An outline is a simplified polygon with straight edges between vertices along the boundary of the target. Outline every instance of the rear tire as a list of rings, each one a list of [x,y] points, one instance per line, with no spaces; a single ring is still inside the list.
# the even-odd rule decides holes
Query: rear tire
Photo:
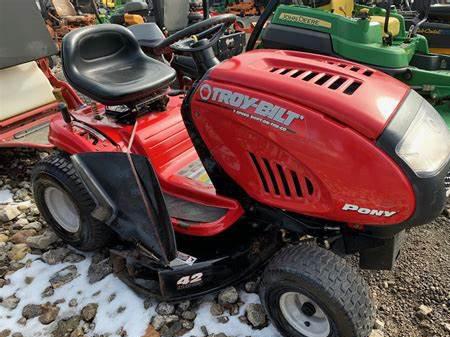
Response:
[[[32,175],[33,193],[38,208],[41,214],[46,221],[62,240],[79,249],[85,251],[90,251],[99,249],[109,244],[114,238],[114,232],[107,225],[92,218],[91,213],[94,209],[96,205],[80,179],[77,175],[68,156],[61,153],[55,153],[45,158],[38,163],[33,170]]]
[[[374,311],[368,287],[360,275],[342,259],[331,252],[316,246],[306,245],[299,245],[285,248],[271,261],[264,272],[260,292],[260,297],[271,320],[283,336],[302,337],[368,337],[373,326]]]

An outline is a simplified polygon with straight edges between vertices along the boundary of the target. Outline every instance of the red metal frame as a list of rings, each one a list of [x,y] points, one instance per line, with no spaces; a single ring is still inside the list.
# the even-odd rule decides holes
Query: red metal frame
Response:
[[[135,141],[132,147],[132,152],[146,156],[152,163],[164,192],[176,197],[199,204],[226,209],[226,214],[215,222],[207,223],[198,223],[187,227],[176,219],[172,219],[175,230],[180,233],[199,236],[212,236],[224,231],[237,221],[243,215],[243,209],[237,201],[217,195],[213,186],[181,176],[179,171],[199,159],[186,130],[180,112],[182,97],[172,97],[166,111],[153,114],[147,114],[139,118]],[[104,107],[99,106],[94,110],[89,106],[72,113],[79,122],[75,122],[71,125],[66,124],[60,116],[56,116],[51,123],[49,139],[56,147],[70,154],[85,152],[122,152],[126,151],[132,130],[132,126],[117,124],[104,115]],[[95,116],[99,114],[104,116],[101,121]]]

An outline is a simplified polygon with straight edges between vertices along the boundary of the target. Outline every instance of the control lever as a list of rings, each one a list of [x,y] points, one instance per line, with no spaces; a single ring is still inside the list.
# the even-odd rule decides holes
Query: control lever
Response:
[[[72,120],[72,117],[69,112],[66,104],[64,103],[59,103],[59,105],[58,106],[64,121],[68,124],[71,124]]]

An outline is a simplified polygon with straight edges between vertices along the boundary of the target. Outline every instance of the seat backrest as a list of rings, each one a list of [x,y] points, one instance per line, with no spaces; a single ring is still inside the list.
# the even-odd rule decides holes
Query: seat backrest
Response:
[[[127,13],[136,14],[148,12],[149,8],[147,3],[146,2],[136,1],[130,1],[132,2],[127,2],[124,6],[124,12]]]
[[[163,40],[165,39],[165,37],[158,25],[154,23],[146,23],[142,24],[139,24],[131,26],[128,28],[133,34],[138,41],[140,46],[144,47],[153,48]]]
[[[142,52],[137,41],[129,30],[122,26],[109,24],[102,24],[75,30],[65,36],[63,40],[62,49],[62,56],[63,70],[66,77],[69,82],[74,82],[75,86],[80,85],[77,81],[81,72],[85,76],[89,77],[89,71],[93,69],[100,69],[105,66],[114,67],[115,63],[121,62],[125,59],[132,60]]]
[[[53,94],[53,88],[47,78],[38,66],[36,62],[31,62],[4,69],[0,70],[0,122],[50,103],[56,100]]]
[[[388,30],[392,35],[394,37],[398,36],[400,32],[400,28],[401,28],[399,19],[394,17],[390,17],[388,23]],[[382,29],[381,29],[383,36],[387,36],[387,35],[384,31],[384,26],[386,18],[385,16],[370,16],[370,20],[376,22],[380,23]]]
[[[352,13],[354,8],[354,1],[352,0],[331,0],[329,5],[325,6],[324,10],[325,9],[329,10],[336,14],[348,17],[352,17]]]

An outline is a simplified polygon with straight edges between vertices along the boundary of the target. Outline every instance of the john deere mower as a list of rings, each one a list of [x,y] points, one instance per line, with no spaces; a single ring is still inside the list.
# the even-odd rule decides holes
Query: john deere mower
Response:
[[[391,5],[390,0],[386,9],[374,6],[354,5],[352,0],[312,0],[308,6],[295,4],[285,5],[279,0],[271,0],[257,23],[247,46],[247,50],[254,49],[255,44],[267,21],[272,18],[262,34],[262,47],[267,48],[297,50],[323,54],[354,61],[382,71],[397,78],[416,90],[430,101],[443,117],[448,125],[450,124],[450,56],[430,53],[426,38],[418,34],[422,21],[406,29],[405,20]],[[352,67],[353,72],[360,73],[365,67]],[[367,71],[369,77],[372,71]]]
[[[129,26],[137,24],[142,24],[147,21],[150,14],[150,7],[147,0],[142,0],[104,0],[97,2],[94,0],[89,0],[93,3],[93,7],[99,23],[113,23],[125,26]]]

